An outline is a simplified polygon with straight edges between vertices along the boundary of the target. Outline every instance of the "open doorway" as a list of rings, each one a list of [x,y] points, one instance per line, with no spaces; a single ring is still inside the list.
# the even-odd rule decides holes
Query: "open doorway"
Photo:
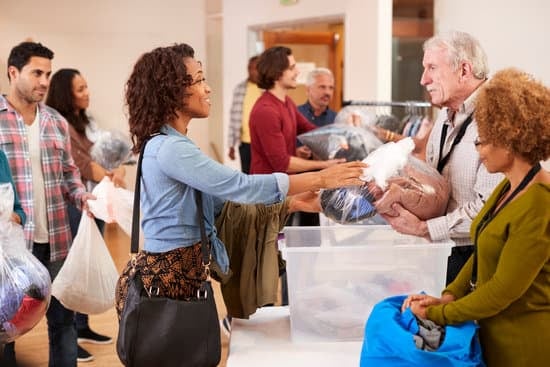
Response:
[[[304,103],[306,99],[305,80],[308,72],[315,67],[324,67],[329,69],[333,72],[335,80],[335,93],[330,108],[336,111],[341,109],[343,96],[343,86],[344,24],[342,18],[329,18],[320,20],[316,18],[315,20],[303,20],[286,24],[263,25],[250,28],[249,37],[250,54],[260,53],[265,49],[273,46],[280,45],[291,48],[298,65],[300,72],[297,89],[289,91],[289,95],[297,105]]]

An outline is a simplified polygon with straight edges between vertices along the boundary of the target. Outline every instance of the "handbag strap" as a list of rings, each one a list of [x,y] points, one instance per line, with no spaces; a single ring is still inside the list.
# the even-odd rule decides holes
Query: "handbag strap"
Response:
[[[142,170],[142,161],[146,145],[150,138],[143,143],[138,160],[134,196],[133,212],[132,223],[131,244],[130,250],[132,254],[137,254],[139,250],[140,210],[140,194]],[[210,264],[210,251],[208,238],[206,234],[204,214],[203,215],[202,193],[198,190],[195,189],[195,196],[197,208],[197,217],[199,224],[201,236],[201,248],[203,265],[207,271],[208,275],[208,267]]]
[[[195,197],[197,209],[197,218],[199,223],[201,238],[201,249],[203,266],[208,269],[210,262],[210,256],[209,241],[206,233],[205,224],[205,220],[203,212],[202,192],[198,190],[195,190]]]

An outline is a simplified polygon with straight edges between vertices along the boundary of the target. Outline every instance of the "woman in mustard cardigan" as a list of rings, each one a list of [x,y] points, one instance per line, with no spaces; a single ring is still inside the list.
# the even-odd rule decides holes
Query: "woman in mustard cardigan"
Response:
[[[550,356],[550,173],[542,169],[539,162],[550,158],[550,89],[518,69],[506,69],[497,73],[480,90],[475,113],[479,136],[475,143],[484,164],[489,172],[503,172],[506,177],[497,187],[472,224],[470,234],[477,249],[457,277],[442,293],[441,299],[425,295],[411,295],[405,301],[403,307],[409,307],[416,316],[432,320],[441,325],[456,324],[469,320],[478,320],[480,327],[479,333],[485,361],[489,367],[547,366]]]

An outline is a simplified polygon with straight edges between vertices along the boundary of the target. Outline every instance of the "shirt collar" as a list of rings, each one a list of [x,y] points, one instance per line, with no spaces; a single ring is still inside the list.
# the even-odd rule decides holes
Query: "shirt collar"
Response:
[[[17,112],[13,107],[8,101],[6,97],[6,95],[0,95],[0,111],[6,111],[13,112],[13,113]],[[46,109],[44,104],[41,102],[37,104],[37,109],[40,114],[42,114],[46,113]]]
[[[315,115],[313,106],[310,103],[308,99],[305,104],[307,109],[311,115],[311,116],[315,117],[319,117],[323,116],[327,114],[329,109],[328,107],[318,116]]]
[[[474,112],[475,108],[475,102],[480,89],[479,87],[471,93],[461,105],[456,113],[454,113],[447,107],[447,114],[448,118],[447,120],[451,125],[455,127],[459,125],[464,121]],[[455,118],[451,120],[452,116]]]
[[[11,108],[8,103],[5,95],[0,95],[0,111],[8,110],[11,109]]]

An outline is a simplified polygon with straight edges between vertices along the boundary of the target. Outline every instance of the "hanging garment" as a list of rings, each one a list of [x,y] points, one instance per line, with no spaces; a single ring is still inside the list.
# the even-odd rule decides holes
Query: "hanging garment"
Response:
[[[278,234],[284,226],[288,217],[288,198],[285,202],[269,205],[250,205],[226,202],[221,213],[216,219],[216,226],[220,240],[225,244],[230,261],[232,275],[227,282],[222,284],[222,293],[228,314],[234,317],[246,319],[260,307],[277,302],[279,269],[278,249],[277,244]]]

